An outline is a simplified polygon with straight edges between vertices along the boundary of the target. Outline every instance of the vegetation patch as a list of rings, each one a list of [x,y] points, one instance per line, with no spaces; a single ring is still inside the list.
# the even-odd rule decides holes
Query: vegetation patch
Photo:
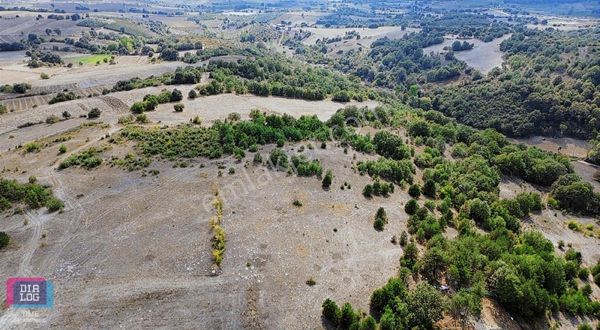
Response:
[[[58,198],[54,197],[50,188],[38,184],[35,177],[31,177],[27,183],[20,183],[16,180],[5,179],[1,178],[0,181],[0,211],[4,211],[19,205],[26,205],[34,210],[42,207],[47,207],[50,212],[58,211],[63,208],[63,204]]]
[[[91,147],[91,148],[76,154],[71,155],[59,164],[59,169],[64,169],[75,166],[79,166],[83,167],[88,170],[90,170],[101,165],[103,160],[99,155],[102,150]]]

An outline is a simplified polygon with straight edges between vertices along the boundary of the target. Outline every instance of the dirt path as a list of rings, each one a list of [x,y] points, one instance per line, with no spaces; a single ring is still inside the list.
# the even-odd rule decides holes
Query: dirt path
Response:
[[[32,237],[29,241],[24,248],[25,252],[22,258],[17,271],[17,275],[21,277],[32,276],[31,261],[33,255],[39,244],[40,239],[42,234],[42,220],[37,211],[30,212],[28,209],[25,213],[26,218],[32,226],[33,232]]]

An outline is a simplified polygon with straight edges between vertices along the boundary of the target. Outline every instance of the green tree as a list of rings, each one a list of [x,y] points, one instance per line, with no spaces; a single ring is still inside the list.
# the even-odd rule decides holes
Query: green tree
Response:
[[[410,269],[414,269],[413,268],[416,263],[418,259],[418,250],[416,245],[412,242],[410,243],[403,248],[404,252],[402,257],[401,258],[401,265]]]
[[[352,307],[350,303],[345,303],[343,306],[341,311],[340,326],[343,329],[349,329],[351,325],[355,323],[357,321],[358,317]]]
[[[436,186],[435,181],[429,179],[425,181],[423,188],[423,195],[424,195],[431,198],[435,198],[436,196]]]
[[[444,298],[438,290],[432,286],[426,283],[419,283],[414,291],[410,292],[407,298],[408,311],[409,311],[408,317],[409,327],[421,327],[427,329],[433,329],[433,325],[442,318],[444,310]]]
[[[404,209],[406,213],[410,215],[414,215],[419,208],[418,202],[414,199],[410,199],[406,204]]]
[[[341,317],[342,314],[341,311],[336,303],[328,298],[323,302],[322,307],[323,308],[322,313],[325,318],[326,319],[333,325],[337,327],[338,326],[340,325]]]
[[[423,257],[419,262],[419,272],[429,283],[434,284],[438,284],[438,281],[441,274],[447,267],[447,258],[445,254],[441,249],[437,247],[433,247],[427,251]]]
[[[417,184],[412,184],[409,188],[408,192],[410,196],[414,198],[415,199],[419,198],[421,194],[421,189],[419,185]]]
[[[478,294],[465,289],[461,289],[458,293],[454,294],[449,301],[447,309],[450,315],[454,318],[460,320],[463,328],[466,328],[466,326],[471,319],[476,319],[480,316],[482,308],[481,300],[481,296]]]

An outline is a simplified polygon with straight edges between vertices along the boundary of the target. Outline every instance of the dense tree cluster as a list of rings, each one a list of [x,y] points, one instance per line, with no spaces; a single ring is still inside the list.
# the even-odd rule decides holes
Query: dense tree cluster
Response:
[[[329,96],[338,101],[345,102],[355,99],[360,101],[370,98],[376,98],[374,93],[369,94],[358,82],[353,81],[342,75],[333,73],[329,70],[309,67],[304,68],[276,58],[263,58],[255,60],[244,60],[236,62],[213,61],[209,67],[211,71],[211,77],[215,79],[215,85],[207,87],[202,87],[201,91],[211,88],[205,93],[209,95],[222,93],[223,91],[241,93],[246,92],[261,96],[277,96],[315,100],[321,100]],[[232,75],[242,79],[231,79]]]
[[[448,64],[442,55],[425,54],[423,48],[435,44],[443,43],[443,35],[423,32],[409,34],[400,39],[380,39],[372,43],[370,52],[366,61],[360,62],[348,57],[354,56],[350,53],[337,67],[345,72],[350,72],[359,77],[380,86],[394,87],[398,85],[411,85],[423,79],[430,81],[440,81],[456,77],[464,71],[465,64],[455,59],[451,59]]]
[[[597,316],[600,311],[600,303],[590,300],[586,286],[578,288],[575,277],[580,267],[576,252],[569,252],[564,259],[555,254],[553,244],[537,232],[525,232],[516,236],[505,230],[498,230],[485,234],[467,230],[455,239],[447,239],[440,235],[435,235],[430,240],[421,258],[412,243],[405,246],[401,264],[400,276],[390,279],[386,285],[374,291],[371,297],[370,313],[381,329],[403,329],[417,326],[430,330],[445,312],[466,323],[481,312],[481,299],[486,291],[508,309],[527,317],[543,316],[545,312],[562,310],[571,314]],[[341,327],[342,311],[329,299],[323,303],[323,316],[331,323]],[[420,274],[424,281],[420,283],[412,290],[408,288],[407,281],[409,273]],[[441,279],[453,288],[455,293],[447,298],[438,289]],[[354,322],[365,321],[365,316],[354,318]]]
[[[28,62],[28,66],[34,68],[39,67],[43,65],[59,65],[64,63],[61,57],[57,54],[51,52],[39,51],[28,51],[27,54],[31,58]]]
[[[124,137],[139,142],[138,146],[145,155],[150,156],[159,155],[167,159],[204,157],[213,158],[218,158],[225,154],[232,154],[236,148],[247,149],[253,146],[258,145],[288,141],[300,141],[308,139],[329,140],[328,127],[315,116],[304,116],[296,119],[288,115],[266,115],[258,111],[252,111],[251,120],[228,122],[217,121],[212,127],[208,128],[191,125],[184,125],[178,127],[158,130],[154,129],[150,130],[137,127],[127,127],[120,134]],[[313,171],[316,164],[308,165],[307,171]],[[302,158],[297,158],[299,166],[304,165]]]
[[[376,178],[378,177],[400,185],[407,183],[412,183],[415,170],[414,166],[410,160],[397,160],[382,158],[375,161],[367,161],[359,162],[357,167],[360,174],[367,174],[372,177]]]
[[[558,206],[574,213],[589,215],[600,215],[600,194],[594,191],[591,184],[582,180],[580,177],[574,174],[568,174],[560,177],[552,186],[552,195],[558,202]]]
[[[0,87],[0,92],[9,93],[16,93],[23,94],[27,92],[27,91],[33,87],[30,84],[26,83],[15,83],[11,85],[7,84],[4,84],[6,85]]]
[[[431,93],[433,100],[433,107],[469,125],[480,128],[493,127],[509,135],[518,136],[525,136],[533,134],[554,135],[564,135],[586,138],[596,137],[594,132],[600,129],[599,93],[600,73],[600,63],[593,45],[599,37],[600,29],[567,32],[554,30],[521,30],[501,44],[501,49],[507,53],[507,66],[503,69],[495,69],[484,79],[471,82],[459,88],[440,88]],[[590,53],[581,52],[581,48],[590,48]]]
[[[164,90],[157,96],[149,94],[144,96],[143,101],[139,102],[135,102],[131,107],[131,112],[138,114],[142,113],[146,111],[153,111],[160,104],[172,102],[177,102],[183,100],[183,95],[181,91],[177,89],[173,89],[172,91]],[[180,109],[183,110],[183,108]]]

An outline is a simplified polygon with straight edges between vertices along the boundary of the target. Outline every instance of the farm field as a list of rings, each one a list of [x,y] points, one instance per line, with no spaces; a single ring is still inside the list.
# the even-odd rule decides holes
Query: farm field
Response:
[[[70,63],[77,64],[82,63],[88,65],[95,65],[98,63],[104,63],[104,60],[110,60],[111,55],[105,54],[94,54],[96,55],[83,56],[69,57],[68,62]]]
[[[465,40],[452,37],[445,38],[444,42],[440,44],[427,47],[422,50],[426,53],[432,52],[437,53],[444,52],[444,49],[451,48],[453,42],[457,40],[462,42],[465,41],[474,44],[474,49],[456,52],[454,53],[456,58],[467,63],[471,67],[478,70],[483,73],[487,73],[496,67],[500,67],[503,62],[503,53],[500,49],[500,44],[501,42],[510,38],[510,35],[506,35],[487,43],[477,39],[469,39]]]
[[[308,45],[315,44],[318,39],[328,38],[343,37],[348,32],[356,31],[360,34],[361,38],[358,42],[366,46],[368,46],[377,39],[386,37],[392,39],[398,39],[411,32],[419,31],[418,29],[408,28],[404,30],[398,26],[382,26],[384,27],[372,28],[320,28],[322,27],[315,28],[311,27],[307,28],[302,28],[300,29],[311,33],[312,35],[302,41]]]

